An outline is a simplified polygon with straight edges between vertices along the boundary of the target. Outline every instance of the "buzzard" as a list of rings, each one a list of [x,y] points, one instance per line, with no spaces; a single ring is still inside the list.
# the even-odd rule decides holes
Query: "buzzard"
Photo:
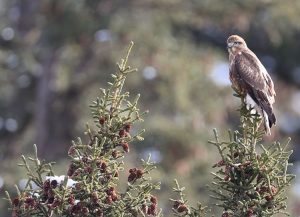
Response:
[[[270,130],[271,126],[276,124],[276,118],[273,111],[273,104],[275,100],[276,93],[275,93],[273,81],[265,68],[255,54],[248,48],[244,39],[237,35],[231,35],[227,40],[227,46],[229,54],[229,74],[233,89],[241,96],[243,101],[248,105],[257,110],[264,119],[264,125],[266,133],[269,135],[271,134]]]

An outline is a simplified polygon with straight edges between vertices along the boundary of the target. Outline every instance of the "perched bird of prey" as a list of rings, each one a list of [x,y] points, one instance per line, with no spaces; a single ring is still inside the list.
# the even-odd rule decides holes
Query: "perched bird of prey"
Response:
[[[244,39],[237,35],[231,35],[227,40],[227,46],[229,54],[229,70],[230,78],[232,85],[233,89],[241,96],[246,105],[251,105],[251,107],[256,109],[258,113],[262,116],[264,120],[264,124],[266,132],[269,136],[271,134],[270,129],[276,122],[276,118],[273,111],[273,104],[275,100],[276,93],[275,93],[273,81],[265,68],[255,54],[248,48]]]

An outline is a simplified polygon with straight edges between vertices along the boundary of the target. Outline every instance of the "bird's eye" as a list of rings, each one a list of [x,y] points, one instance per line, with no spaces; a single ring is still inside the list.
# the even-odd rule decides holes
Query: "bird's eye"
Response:
[[[239,41],[238,41],[233,43],[236,45],[241,45],[243,43]]]

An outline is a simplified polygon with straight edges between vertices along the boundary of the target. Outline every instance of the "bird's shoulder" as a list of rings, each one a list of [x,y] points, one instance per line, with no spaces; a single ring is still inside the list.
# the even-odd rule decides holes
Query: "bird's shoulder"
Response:
[[[259,65],[261,64],[259,60],[255,54],[249,49],[245,49],[238,51],[235,56],[234,61],[236,64],[240,64],[240,63],[244,64],[253,68],[255,68],[259,69]]]

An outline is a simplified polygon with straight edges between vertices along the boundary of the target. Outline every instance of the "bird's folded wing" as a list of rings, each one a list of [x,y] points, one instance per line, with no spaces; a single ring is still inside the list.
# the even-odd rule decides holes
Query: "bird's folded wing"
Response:
[[[263,73],[260,69],[258,59],[252,54],[245,51],[243,51],[236,55],[235,60],[235,69],[236,71],[239,75],[242,80],[252,87],[257,90],[266,90],[266,81]]]

